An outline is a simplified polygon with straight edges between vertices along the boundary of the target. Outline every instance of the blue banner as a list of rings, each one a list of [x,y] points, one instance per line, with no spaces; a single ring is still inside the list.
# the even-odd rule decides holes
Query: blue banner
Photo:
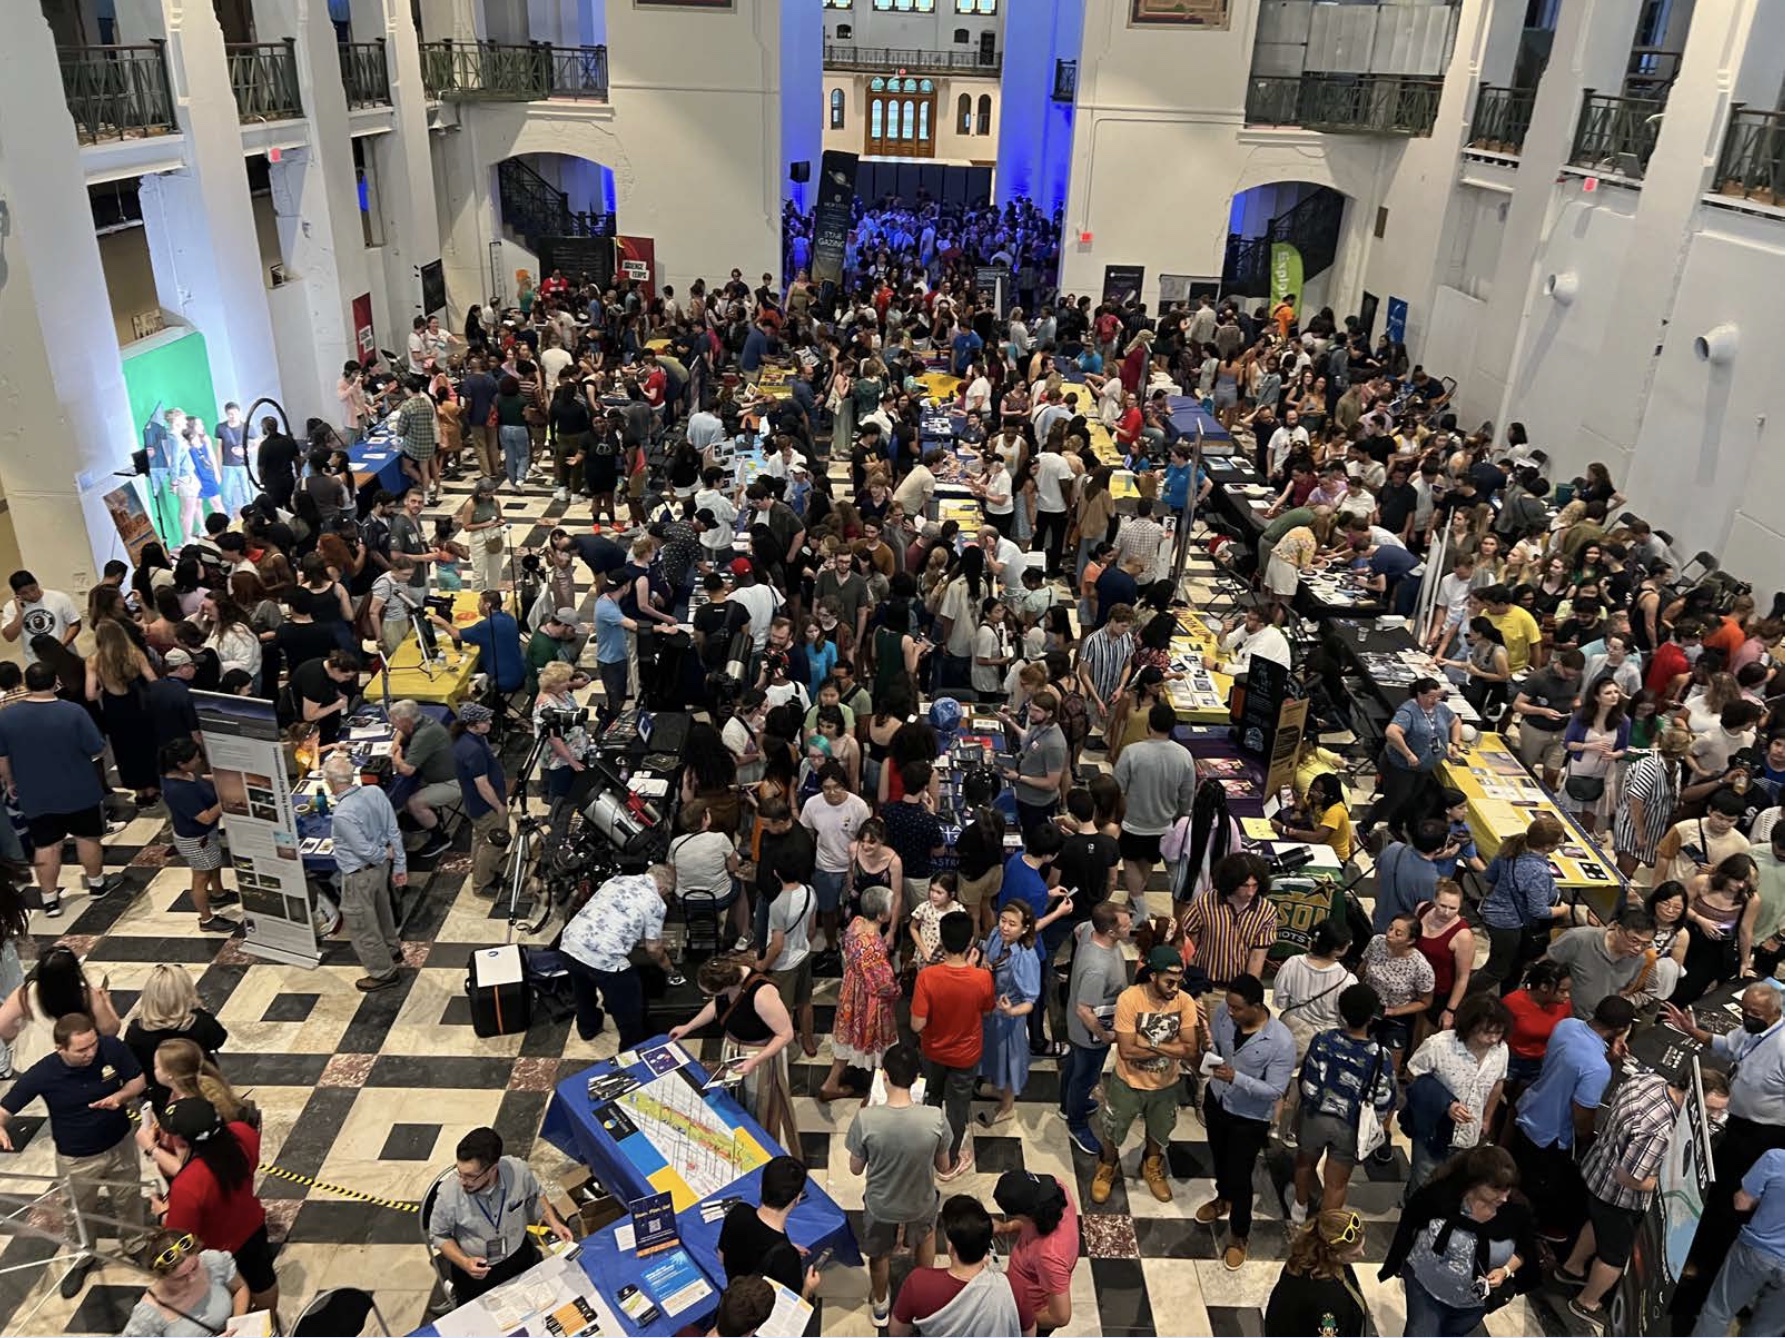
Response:
[[[1408,302],[1392,296],[1387,299],[1386,309],[1385,332],[1393,343],[1405,343]]]

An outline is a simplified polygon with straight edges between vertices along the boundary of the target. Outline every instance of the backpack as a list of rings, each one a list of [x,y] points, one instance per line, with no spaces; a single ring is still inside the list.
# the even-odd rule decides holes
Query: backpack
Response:
[[[1089,714],[1084,694],[1076,689],[1059,694],[1057,718],[1071,750],[1082,746],[1089,734]]]

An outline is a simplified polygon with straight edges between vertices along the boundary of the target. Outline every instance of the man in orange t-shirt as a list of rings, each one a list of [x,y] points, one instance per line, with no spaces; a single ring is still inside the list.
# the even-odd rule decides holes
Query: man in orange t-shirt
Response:
[[[951,1181],[971,1165],[971,1145],[963,1145],[982,1049],[982,1021],[996,1004],[992,973],[979,963],[973,944],[973,919],[959,910],[941,917],[938,934],[945,960],[918,972],[911,1008],[911,1027],[919,1038],[926,1084],[926,1103],[943,1108],[951,1130],[951,1167],[938,1178]]]

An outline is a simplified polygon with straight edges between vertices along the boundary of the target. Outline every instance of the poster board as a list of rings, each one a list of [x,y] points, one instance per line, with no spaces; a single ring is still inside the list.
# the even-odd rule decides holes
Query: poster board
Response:
[[[1168,310],[1177,303],[1189,306],[1200,296],[1207,296],[1213,304],[1219,298],[1221,290],[1221,276],[1209,277],[1161,273],[1159,277],[1160,290],[1158,306],[1162,310]]]
[[[1107,302],[1113,301],[1124,303],[1140,301],[1145,277],[1145,265],[1118,265],[1106,264],[1104,274],[1101,300]]]
[[[1273,661],[1255,657],[1250,661],[1244,684],[1237,689],[1240,697],[1235,720],[1240,749],[1269,763],[1288,686],[1288,670]]]
[[[422,312],[426,315],[432,315],[446,309],[446,290],[443,260],[438,259],[419,266]]]
[[[142,565],[142,548],[157,537],[149,516],[140,489],[142,480],[132,478],[121,482],[118,487],[108,490],[102,494],[102,499],[125,550],[132,568]]]
[[[191,694],[199,718],[201,737],[223,812],[221,820],[242,905],[246,949],[258,957],[293,965],[317,966],[321,957],[313,916],[312,899],[301,861],[293,801],[273,702],[203,691]]]
[[[822,284],[842,285],[846,246],[854,224],[853,213],[858,155],[840,150],[826,150],[822,154],[816,196],[812,242],[812,281]]]
[[[1308,711],[1307,698],[1285,698],[1280,705],[1276,730],[1270,749],[1264,793],[1270,795],[1278,793],[1281,788],[1294,785]]]
[[[653,238],[632,236],[615,237],[614,244],[617,263],[614,278],[630,280],[641,287],[647,296],[654,295],[656,290],[655,242]]]
[[[357,360],[364,364],[374,361],[377,355],[372,299],[369,291],[354,298],[351,307]]]

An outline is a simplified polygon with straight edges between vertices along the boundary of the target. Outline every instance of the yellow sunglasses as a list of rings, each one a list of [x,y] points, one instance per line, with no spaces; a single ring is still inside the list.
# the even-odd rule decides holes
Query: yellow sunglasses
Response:
[[[1329,1244],[1334,1245],[1348,1245],[1357,1241],[1363,1235],[1363,1224],[1359,1213],[1354,1212],[1349,1215],[1346,1225],[1337,1233],[1329,1237]]]
[[[177,1238],[151,1260],[151,1268],[157,1271],[166,1271],[172,1269],[187,1255],[198,1247],[197,1238],[189,1232]]]

